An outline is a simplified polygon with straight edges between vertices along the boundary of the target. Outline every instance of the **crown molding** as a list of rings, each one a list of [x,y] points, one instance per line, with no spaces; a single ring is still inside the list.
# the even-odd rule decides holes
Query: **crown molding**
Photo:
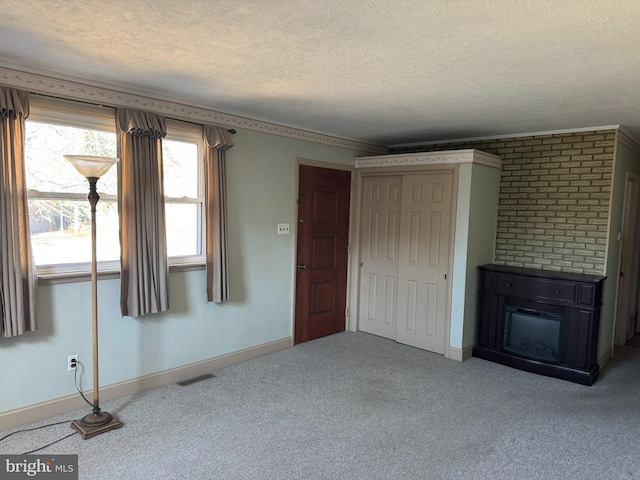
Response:
[[[605,126],[583,127],[577,128],[545,131],[517,133],[475,137],[455,138],[443,140],[431,141],[424,141],[389,145],[389,148],[413,147],[470,142],[475,142],[513,138],[542,136],[555,135],[608,130],[616,130],[620,129],[621,125],[609,125]]]
[[[66,79],[62,79],[0,66],[0,83],[9,86],[38,94],[48,95],[70,100],[76,100],[104,106],[134,108],[161,114],[169,118],[194,122],[205,123],[248,130],[348,149],[377,154],[385,154],[388,150],[386,146],[343,138],[251,118],[220,112],[206,108],[189,105],[172,101],[159,99]]]
[[[640,154],[640,144],[633,139],[623,128],[620,128],[617,133],[619,133],[617,137],[619,142],[627,147],[637,154]]]
[[[427,165],[474,163],[500,169],[501,167],[501,157],[474,149],[464,149],[462,150],[452,150],[436,152],[428,152],[361,157],[356,157],[355,168],[362,168],[389,167],[404,166]]]

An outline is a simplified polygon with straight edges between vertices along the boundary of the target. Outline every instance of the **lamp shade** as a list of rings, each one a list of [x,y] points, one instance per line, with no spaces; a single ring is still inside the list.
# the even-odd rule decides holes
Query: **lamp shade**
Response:
[[[78,172],[86,178],[99,178],[109,170],[111,166],[118,162],[120,158],[112,157],[97,156],[87,155],[64,155],[64,158],[71,163]]]

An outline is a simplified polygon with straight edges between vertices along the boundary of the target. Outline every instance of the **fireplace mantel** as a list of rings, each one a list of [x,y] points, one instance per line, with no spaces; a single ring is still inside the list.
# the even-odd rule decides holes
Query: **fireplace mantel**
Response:
[[[599,366],[597,362],[597,351],[601,302],[604,277],[497,265],[479,266],[481,278],[480,283],[479,340],[473,351],[474,356],[530,372],[567,380],[586,385],[592,385],[599,375]],[[510,311],[518,307],[525,311],[548,312],[562,318],[560,341],[559,362],[547,362],[522,354],[515,354],[505,347],[509,335],[505,327]]]

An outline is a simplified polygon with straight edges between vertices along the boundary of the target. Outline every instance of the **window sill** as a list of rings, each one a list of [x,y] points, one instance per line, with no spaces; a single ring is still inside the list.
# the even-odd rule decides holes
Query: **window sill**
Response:
[[[91,271],[76,271],[74,272],[49,272],[38,275],[38,284],[43,286],[61,284],[85,282],[91,281]],[[173,264],[169,266],[169,273],[175,273],[202,270],[206,269],[204,263],[198,262],[188,263]],[[97,272],[98,280],[105,280],[120,278],[120,270],[104,268]]]

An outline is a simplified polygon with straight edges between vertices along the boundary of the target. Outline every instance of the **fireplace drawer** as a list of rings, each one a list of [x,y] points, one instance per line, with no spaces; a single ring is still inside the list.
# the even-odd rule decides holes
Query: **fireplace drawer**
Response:
[[[531,277],[507,274],[498,274],[496,277],[495,292],[500,295],[520,297],[534,297],[540,300],[546,300],[562,304],[571,304],[575,303],[577,284],[576,282]]]

